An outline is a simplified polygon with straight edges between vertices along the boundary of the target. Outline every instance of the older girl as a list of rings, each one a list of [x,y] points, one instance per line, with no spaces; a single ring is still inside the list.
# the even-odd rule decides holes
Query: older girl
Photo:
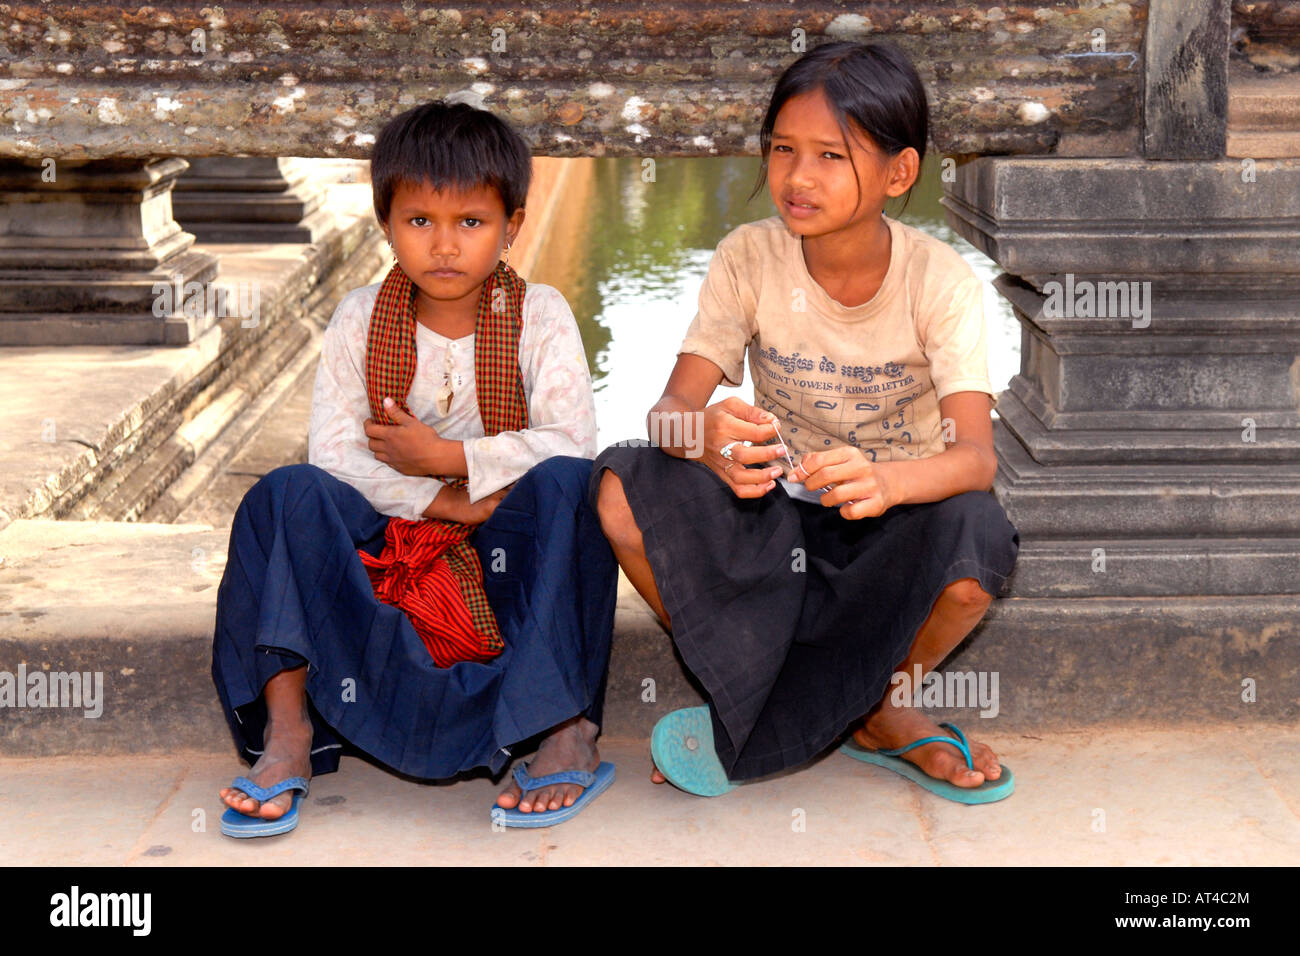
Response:
[[[760,131],[764,165],[778,215],[735,228],[717,247],[675,367],[648,419],[653,446],[609,447],[595,460],[589,492],[619,562],[666,627],[707,694],[709,706],[674,712],[659,722],[652,740],[656,776],[697,794],[718,795],[740,782],[804,763],[853,726],[847,754],[888,767],[953,800],[982,803],[1009,795],[1013,778],[990,749],[886,694],[892,672],[932,671],[977,624],[1013,569],[1020,538],[990,491],[996,471],[980,280],[953,249],[883,214],[886,201],[909,191],[926,150],[928,101],[913,66],[892,46],[836,42],[817,47],[788,68],[778,80]],[[718,384],[739,385],[747,352],[755,393],[754,405],[733,397],[709,404]],[[678,445],[681,415],[696,415],[705,439],[701,458]]]

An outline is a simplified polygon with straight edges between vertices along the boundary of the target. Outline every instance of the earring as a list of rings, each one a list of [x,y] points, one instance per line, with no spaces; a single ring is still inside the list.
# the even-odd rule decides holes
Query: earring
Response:
[[[509,252],[512,245],[508,242],[505,251],[504,260],[504,264],[508,265]]]

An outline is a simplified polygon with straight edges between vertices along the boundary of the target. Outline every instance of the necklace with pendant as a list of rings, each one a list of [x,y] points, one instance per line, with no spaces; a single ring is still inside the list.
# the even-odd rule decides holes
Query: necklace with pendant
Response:
[[[436,405],[439,418],[446,418],[449,412],[452,400],[454,396],[453,379],[459,383],[459,376],[455,374],[455,367],[451,350],[447,348],[444,353],[443,383],[436,392]]]

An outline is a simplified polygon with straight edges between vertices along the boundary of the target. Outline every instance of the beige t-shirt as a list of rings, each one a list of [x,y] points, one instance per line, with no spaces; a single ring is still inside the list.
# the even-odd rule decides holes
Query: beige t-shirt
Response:
[[[848,444],[861,448],[874,461],[926,458],[945,450],[938,399],[955,392],[976,389],[994,396],[988,376],[982,282],[949,245],[899,221],[884,217],[891,233],[890,263],[881,287],[868,302],[848,308],[832,298],[808,273],[799,236],[789,231],[779,215],[736,227],[717,246],[699,297],[699,309],[678,352],[702,355],[720,367],[729,386],[741,384],[746,350],[755,391],[754,404],[775,414],[792,455]]]

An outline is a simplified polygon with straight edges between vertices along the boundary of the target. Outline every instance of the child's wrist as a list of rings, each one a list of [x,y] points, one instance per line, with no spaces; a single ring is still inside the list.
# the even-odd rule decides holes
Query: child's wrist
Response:
[[[434,477],[445,474],[443,447],[447,440],[435,435],[430,441],[429,445],[421,461],[421,466],[427,476]]]
[[[905,463],[894,461],[873,463],[873,469],[876,474],[878,483],[883,493],[887,509],[899,505],[909,503],[905,488],[907,484],[905,473],[901,472],[898,466]]]
[[[425,473],[432,477],[452,476],[457,477],[468,477],[468,470],[464,452],[464,441],[443,438],[439,436],[434,438],[420,465],[426,469]]]
[[[422,514],[425,518],[459,521],[463,519],[465,509],[468,505],[468,492],[464,489],[457,488],[449,485],[443,485],[433,500]]]

